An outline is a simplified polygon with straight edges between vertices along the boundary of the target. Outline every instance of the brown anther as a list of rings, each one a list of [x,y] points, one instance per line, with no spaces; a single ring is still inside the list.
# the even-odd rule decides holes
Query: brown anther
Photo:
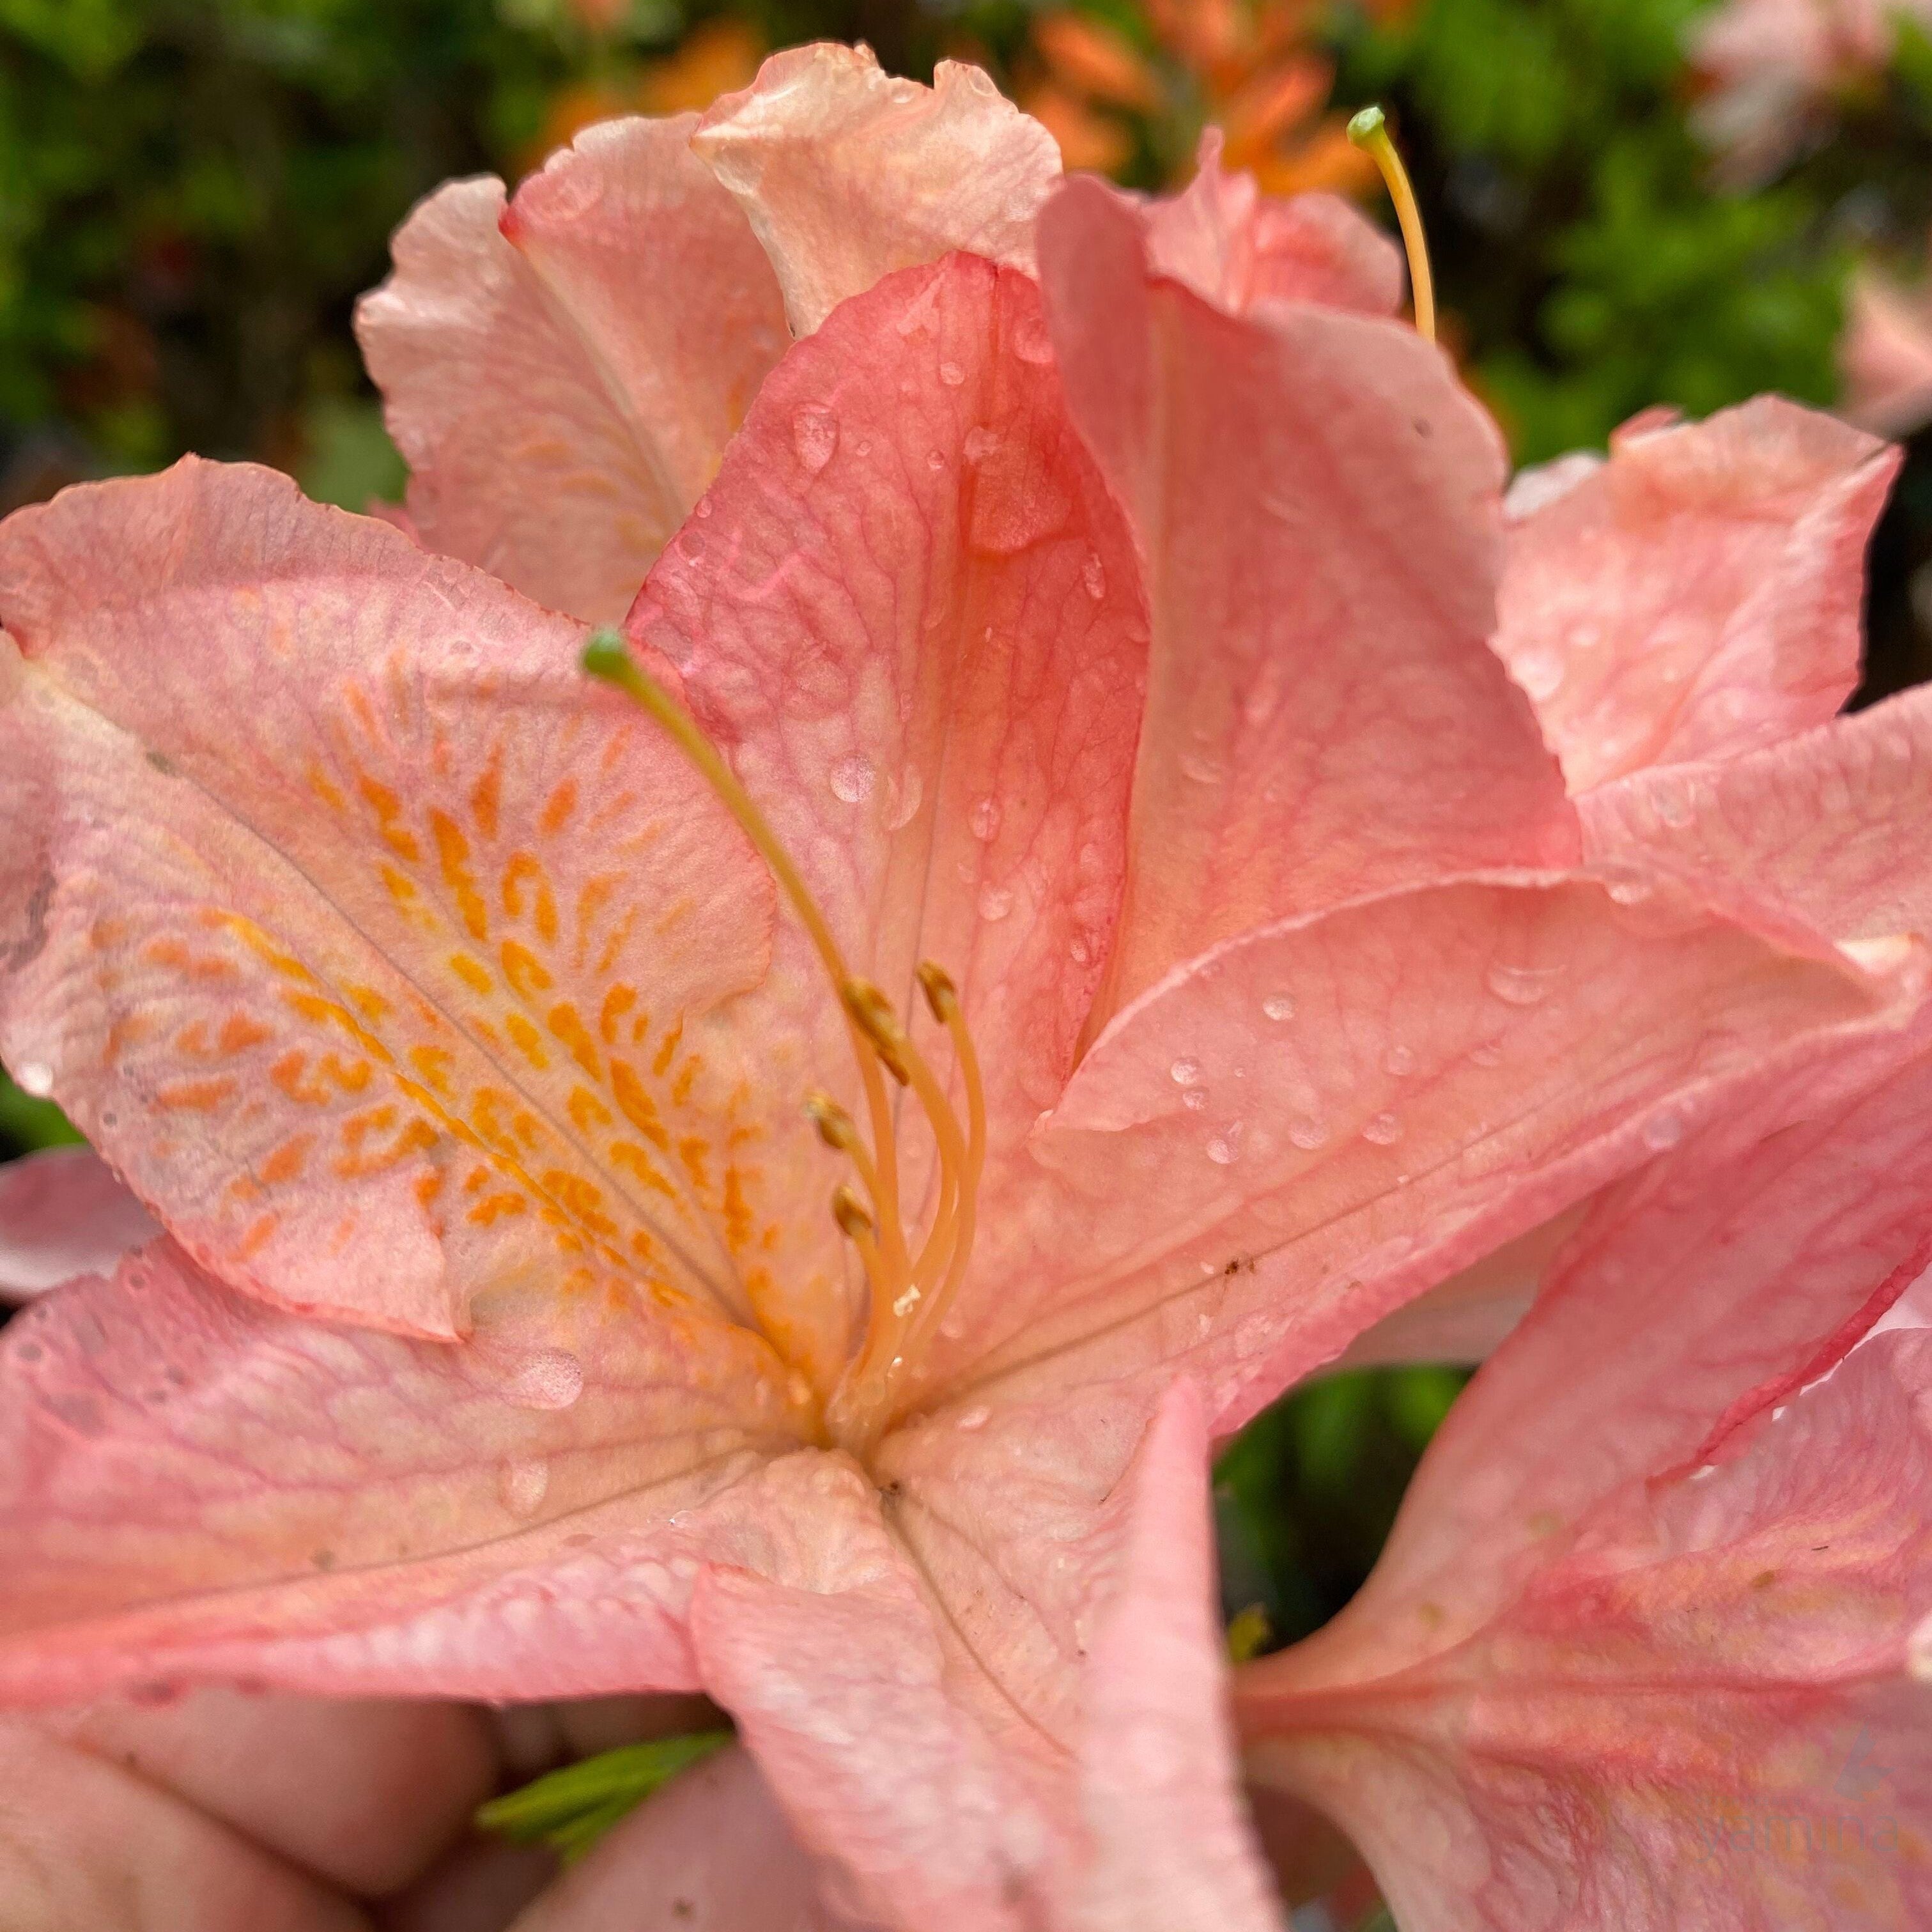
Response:
[[[956,986],[944,969],[934,962],[923,962],[917,969],[917,976],[934,1018],[941,1024],[947,1024],[958,1007]]]
[[[834,1100],[820,1091],[808,1096],[804,1108],[824,1143],[833,1151],[850,1154],[857,1144],[856,1128],[850,1116]]]
[[[878,987],[865,980],[854,978],[846,980],[840,988],[841,999],[848,1015],[887,1070],[902,1086],[910,1084],[911,1075],[907,1057],[908,1037],[886,997]]]
[[[842,1184],[835,1190],[832,1198],[832,1214],[844,1234],[857,1243],[870,1243],[874,1232],[874,1223],[854,1192]]]

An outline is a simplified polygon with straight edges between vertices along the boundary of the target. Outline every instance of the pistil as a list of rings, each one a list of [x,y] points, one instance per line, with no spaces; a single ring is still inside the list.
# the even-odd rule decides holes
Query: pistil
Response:
[[[922,963],[918,976],[933,1018],[946,1029],[953,1047],[968,1111],[963,1128],[941,1083],[880,988],[853,974],[824,914],[770,824],[715,746],[670,692],[638,663],[616,632],[594,633],[584,653],[586,670],[625,692],[658,722],[736,818],[782,888],[807,932],[840,1003],[865,1099],[872,1136],[869,1149],[851,1116],[830,1096],[818,1091],[806,1097],[805,1110],[825,1144],[849,1160],[866,1198],[842,1183],[831,1196],[832,1217],[857,1254],[868,1284],[866,1331],[826,1410],[826,1423],[836,1440],[862,1458],[902,1408],[911,1366],[932,1344],[970,1261],[986,1138],[983,1082],[952,980],[937,964]],[[938,1187],[932,1221],[914,1258],[906,1234],[892,1114],[883,1074],[913,1092],[932,1132],[938,1163]]]
[[[1347,125],[1350,142],[1367,152],[1382,173],[1396,212],[1408,260],[1416,327],[1420,334],[1432,342],[1436,338],[1436,319],[1432,272],[1420,211],[1408,174],[1388,130],[1384,114],[1380,106],[1372,106],[1356,114]]]

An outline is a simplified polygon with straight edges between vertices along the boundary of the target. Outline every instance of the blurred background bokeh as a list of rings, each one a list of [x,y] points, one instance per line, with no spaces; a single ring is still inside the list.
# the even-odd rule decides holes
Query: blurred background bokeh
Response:
[[[609,113],[696,107],[749,80],[765,50],[815,37],[868,39],[890,68],[922,77],[947,56],[980,61],[1056,133],[1070,162],[1148,189],[1184,182],[1203,126],[1226,129],[1228,158],[1276,193],[1330,188],[1384,214],[1376,180],[1340,132],[1354,106],[1383,100],[1415,176],[1434,248],[1446,340],[1526,463],[1604,441],[1624,418],[1660,402],[1699,415],[1770,388],[1912,437],[1932,414],[1932,296],[1921,296],[1932,190],[1932,0],[0,0],[0,512],[90,476],[160,466],[188,448],[278,464],[316,496],[352,507],[400,493],[403,475],[350,333],[352,300],[386,273],[387,237],[414,200],[453,173],[524,174],[582,125]],[[1226,1597],[1246,1643],[1286,1640],[1322,1622],[1359,1584],[1459,1376],[1429,1370],[1331,1377],[1264,1416],[1225,1457],[1219,1484]],[[1932,670],[1932,435],[1917,440],[1874,553],[1869,698]],[[0,1159],[66,1136],[59,1114],[0,1078]]]

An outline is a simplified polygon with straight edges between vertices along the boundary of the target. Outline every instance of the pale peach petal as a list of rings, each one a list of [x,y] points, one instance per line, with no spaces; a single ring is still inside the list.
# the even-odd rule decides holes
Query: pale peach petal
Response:
[[[1112,1563],[1100,1573],[1107,1598],[1086,1663],[1079,1790],[1085,1844],[1062,1916],[1071,1932],[1274,1932],[1282,1916],[1236,1793],[1228,1723],[1226,1657],[1216,1603],[1205,1421],[1196,1391],[1183,1382],[1164,1396],[1121,1488]]]
[[[1660,885],[1636,904],[1592,881],[1516,880],[1424,888],[1256,932],[1178,972],[1118,1018],[1087,1055],[1032,1147],[1057,1182],[1024,1218],[987,1228],[962,1310],[954,1400],[1075,1402],[1075,1394],[1184,1367],[1204,1388],[1216,1432],[1229,1430],[1414,1294],[1555,1215],[1762,1084],[1790,1088],[1815,1065],[1876,1038],[1882,1051],[1923,996],[1924,966],[1909,946],[1872,980],[1825,942],[1756,937]]]
[[[1924,298],[1898,288],[1868,268],[1854,277],[1848,299],[1848,316],[1838,350],[1844,389],[1842,408],[1850,420],[1886,436],[1907,435],[1932,418],[1932,322]]]
[[[750,88],[722,99],[705,115],[692,145],[740,202],[776,271],[794,334],[809,334],[838,302],[869,287],[889,272],[962,249],[1030,271],[1034,266],[1034,218],[1061,172],[1058,148],[1047,130],[1006,101],[980,68],[944,60],[938,64],[932,88],[885,75],[868,49],[819,43],[772,56]]]
[[[238,1678],[320,1694],[540,1697],[697,1684],[682,1618],[707,1532],[671,1530],[668,1520],[742,1484],[762,1457],[794,1444],[769,1353],[743,1330],[674,1323],[542,1288],[494,1300],[460,1348],[305,1322],[232,1294],[165,1242],[124,1263],[114,1281],[77,1283],[34,1302],[0,1337],[0,1526],[9,1557],[0,1618],[0,1697],[53,1704],[154,1684]],[[755,1486],[717,1534],[735,1552],[758,1516]]]
[[[154,1238],[160,1229],[105,1162],[85,1148],[57,1148],[0,1166],[0,1303],[40,1293],[76,1276],[110,1270],[122,1254]]]
[[[1486,647],[1500,544],[1501,443],[1438,351],[1401,325],[1308,304],[1266,304],[1246,320],[1226,315],[1153,270],[1137,212],[1099,184],[1075,180],[1042,218],[1042,276],[1071,409],[1136,524],[1148,573],[1154,634],[1147,715],[1136,770],[1126,908],[1108,986],[1116,1006],[1209,944],[1286,914],[1486,865],[1568,863],[1577,850],[1574,820],[1528,704]]]
[[[1342,1617],[1312,1641],[1242,1674],[1240,1696],[1256,1774],[1325,1805],[1366,1852],[1402,1922],[1428,1932],[1526,1927],[1894,1928],[1932,1909],[1931,1696],[1916,1682],[1916,1634],[1932,1610],[1932,1560],[1922,1527],[1932,1482],[1932,1334],[1901,1329],[1846,1352],[1932,1255],[1932,1060],[1922,1048],[1878,1086],[1837,1068],[1801,1124],[1761,1139],[1768,1114],[1729,1118],[1598,1204],[1536,1310],[1479,1376],[1430,1449],[1376,1576]]]
[[[1932,692],[1922,687],[1729,764],[1637,773],[1582,802],[1586,839],[1594,858],[1672,875],[1706,893],[1746,892],[1781,907],[1840,941],[1882,941],[1900,934],[1932,934],[1932,871],[1922,834],[1932,791]]]
[[[412,466],[408,513],[425,544],[485,568],[541,603],[594,622],[620,620],[653,559],[715,472],[722,452],[787,340],[781,298],[769,265],[736,206],[688,148],[694,114],[661,121],[626,118],[591,127],[521,186],[509,205],[494,178],[452,182],[418,207],[394,238],[395,273],[358,306],[356,330],[396,442]]]
[[[1230,314],[1243,314],[1258,300],[1307,301],[1384,316],[1394,314],[1402,302],[1405,280],[1400,249],[1351,203],[1331,194],[1307,194],[1284,200],[1260,196],[1252,175],[1221,168],[1221,133],[1211,128],[1202,137],[1196,178],[1181,194],[1154,200],[1144,210],[1150,262],[1157,272],[1176,278]]]
[[[609,1280],[740,1316],[756,1303],[778,1333],[796,1307],[801,1358],[844,1352],[838,1288],[816,1292],[835,1235],[801,1226],[760,1247],[795,1160],[815,1178],[823,1160],[787,1095],[768,1124],[742,1074],[771,996],[734,1002],[766,974],[774,889],[741,836],[658,728],[577,668],[580,633],[464,566],[427,555],[385,526],[310,506],[269,472],[188,464],[162,477],[85,488],[10,520],[0,538],[0,608],[24,654],[0,642],[0,800],[21,836],[0,856],[0,1041],[13,1066],[38,1065],[92,1138],[188,1246],[230,1281],[274,1300],[430,1334],[459,1332],[470,1300],[530,1274]],[[760,1135],[755,1174],[735,1134]]]
[[[1610,460],[1585,473],[1571,470],[1513,500],[1508,562],[1501,589],[1496,647],[1531,698],[1574,794],[1648,766],[1730,757],[1786,736],[1833,716],[1858,682],[1865,545],[1897,469],[1898,455],[1860,431],[1775,398],[1762,398],[1694,425],[1641,418],[1615,439]]]
[[[848,304],[775,373],[699,512],[658,566],[628,628],[679,665],[690,700],[795,856],[856,968],[874,978],[905,1013],[920,1006],[912,975],[921,958],[939,961],[956,981],[986,1074],[992,1135],[988,1193],[998,1195],[1026,1129],[1060,1092],[1112,940],[1145,649],[1138,571],[1125,526],[1067,417],[1034,286],[1016,272],[967,256],[899,273]],[[817,976],[790,921],[779,934],[780,970]]]

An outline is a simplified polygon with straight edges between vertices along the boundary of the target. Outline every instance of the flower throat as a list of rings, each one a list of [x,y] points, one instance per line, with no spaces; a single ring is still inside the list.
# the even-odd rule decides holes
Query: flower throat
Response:
[[[870,1300],[866,1332],[826,1411],[826,1428],[842,1445],[862,1457],[892,1418],[908,1367],[929,1346],[970,1261],[986,1138],[983,1087],[976,1055],[951,977],[936,963],[922,962],[916,974],[933,1018],[946,1029],[953,1044],[967,1108],[963,1126],[944,1090],[881,989],[851,971],[827,921],[784,845],[719,752],[676,698],[634,660],[619,633],[602,629],[589,639],[582,659],[587,671],[628,695],[665,730],[741,826],[792,904],[838,998],[865,1100],[870,1140],[838,1102],[822,1092],[808,1095],[804,1108],[824,1143],[849,1160],[859,1187],[842,1182],[831,1195],[830,1213],[862,1261]],[[939,1165],[939,1194],[932,1223],[914,1252],[902,1208],[896,1141],[887,1078],[915,1094],[934,1138]]]

